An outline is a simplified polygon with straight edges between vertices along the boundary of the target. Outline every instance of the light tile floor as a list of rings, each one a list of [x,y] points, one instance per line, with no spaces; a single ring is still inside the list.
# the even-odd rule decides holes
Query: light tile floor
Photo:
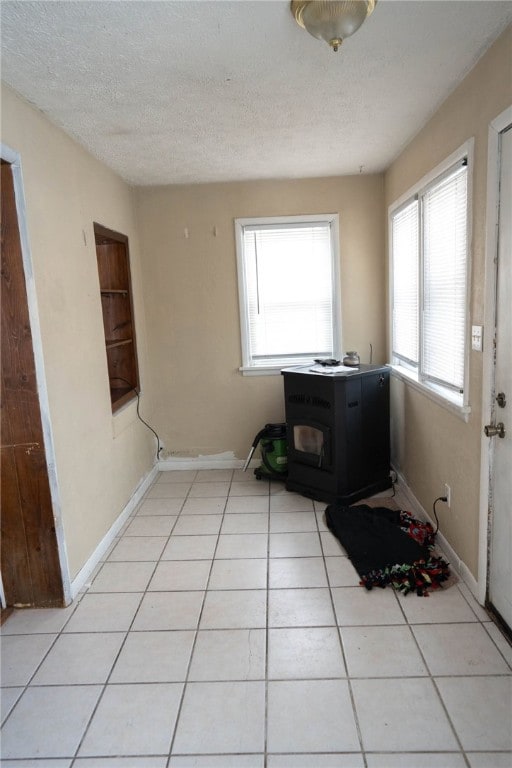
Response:
[[[6,768],[373,768],[511,768],[512,655],[510,646],[462,582],[427,598],[397,596],[391,589],[365,591],[338,541],[325,529],[323,506],[238,470],[169,471],[160,475],[99,566],[87,590],[68,609],[16,611],[2,627],[2,765]]]

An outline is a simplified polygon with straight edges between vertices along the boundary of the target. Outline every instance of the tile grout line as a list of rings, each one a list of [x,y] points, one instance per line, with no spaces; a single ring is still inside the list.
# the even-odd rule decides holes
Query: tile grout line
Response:
[[[405,678],[401,675],[399,679],[430,679],[435,691],[444,711],[451,729],[459,746],[459,752],[462,756],[467,767],[469,762],[457,732],[453,724],[435,681],[417,640],[407,616],[395,590],[393,588],[392,592],[403,616],[407,627],[419,652],[427,674],[423,676],[412,676]],[[352,678],[344,657],[349,684],[352,697],[352,692],[351,679],[396,679],[396,676],[383,678],[381,677],[377,678],[373,677],[365,678],[356,677]],[[473,625],[480,620],[474,611],[472,611],[476,617],[476,622],[456,622],[459,623],[470,623]],[[361,745],[366,767],[366,758],[361,738]],[[354,699],[353,704],[354,713],[357,720],[357,714]],[[341,626],[336,618],[338,629],[341,637]],[[384,626],[382,625],[367,625],[370,626]],[[433,622],[426,622],[427,626]],[[392,626],[404,626],[402,625],[389,625]],[[358,734],[360,733],[358,723]],[[343,643],[341,639],[342,648]]]
[[[204,561],[210,560],[210,567],[204,590],[148,590],[159,563],[172,561],[162,560],[162,555],[172,537],[179,538],[180,534],[174,534],[173,532],[179,519],[182,519],[183,511],[188,495],[194,484],[195,480],[190,483],[190,487],[186,497],[182,501],[180,510],[175,516],[175,520],[170,533],[167,537],[167,542],[164,546],[158,558],[153,561],[113,561],[117,562],[153,562],[154,566],[151,575],[147,581],[145,590],[135,591],[141,595],[137,608],[128,629],[120,632],[107,630],[109,634],[124,634],[124,638],[116,656],[111,665],[109,674],[106,681],[103,685],[103,690],[98,695],[98,699],[86,727],[74,756],[65,759],[71,759],[70,768],[80,759],[78,753],[89,729],[93,718],[102,699],[129,634],[134,633],[142,633],[150,630],[133,630],[133,625],[141,607],[143,599],[149,594],[156,594],[173,592],[177,593],[185,591],[197,592],[204,591],[203,598],[194,634],[193,643],[190,650],[188,663],[172,735],[171,744],[167,758],[168,768],[172,759],[172,746],[174,742],[186,689],[189,682],[195,682],[188,679],[198,636],[200,623],[206,599],[208,592],[226,592],[233,591],[228,589],[212,590],[208,588],[211,578],[213,566],[216,560],[215,555],[218,550],[223,523],[226,517],[231,485],[234,481],[234,472],[232,474],[227,495],[224,502],[224,509],[222,513],[214,552],[211,558],[204,558]],[[395,598],[398,602],[410,634],[413,638],[425,667],[427,674],[422,676],[414,675],[400,677],[399,679],[431,679],[433,685],[457,742],[460,750],[435,750],[440,753],[449,752],[455,754],[462,754],[466,765],[469,765],[469,759],[466,755],[442,698],[436,683],[436,678],[483,677],[503,678],[509,676],[509,673],[495,673],[491,675],[470,675],[466,674],[454,675],[439,675],[434,678],[419,645],[413,630],[414,626],[427,626],[431,625],[444,626],[467,624],[473,626],[478,623],[482,624],[487,637],[489,633],[485,630],[485,624],[469,601],[467,596],[458,586],[457,591],[462,595],[475,617],[475,621],[433,622],[410,622],[396,593]],[[388,626],[392,627],[405,625],[401,624],[379,625],[380,624],[345,625],[339,624],[336,615],[333,596],[333,589],[327,568],[327,557],[325,553],[316,509],[314,508],[315,521],[317,526],[316,533],[319,534],[323,566],[326,573],[332,608],[335,620],[334,627],[337,631],[346,673],[346,678],[341,677],[323,678],[304,678],[304,680],[347,680],[351,696],[352,709],[356,723],[362,756],[366,767],[367,762],[360,732],[356,709],[351,686],[351,680],[384,679],[396,679],[397,675],[376,678],[375,676],[370,677],[350,676],[344,650],[341,630],[343,626],[365,628],[369,626],[376,627]],[[268,655],[269,635],[270,630],[268,613],[270,592],[270,560],[271,512],[271,495],[269,493],[267,513],[268,522],[267,539],[267,554],[266,558],[267,570],[266,601],[266,636],[265,659],[265,677],[261,682],[265,682],[265,715],[264,728],[265,732],[264,755],[264,762],[266,767],[268,759],[267,741],[268,729],[268,714],[267,710],[268,698],[268,665],[269,659]],[[72,612],[56,635],[53,642],[44,655],[26,685],[21,687],[22,691],[6,717],[4,724],[8,720],[28,688],[44,687],[44,683],[39,686],[31,684],[33,679],[53,649],[58,640],[62,635],[87,634],[87,630],[80,632],[64,632],[65,628],[71,620],[79,606],[84,596],[98,594],[131,594],[135,592],[112,592],[108,593],[98,592],[91,593],[87,590],[78,596],[77,602]],[[137,515],[143,500],[141,501],[128,520],[123,530],[123,534],[116,539],[116,546],[124,538],[139,538],[128,534],[127,529]],[[14,633],[10,636],[42,635],[53,634],[51,631],[41,633]],[[399,751],[370,750],[367,754],[373,754],[382,752],[388,754],[404,754]],[[276,587],[275,591],[306,589],[313,589],[313,587],[298,587],[286,588]],[[221,558],[218,562],[225,562],[255,558]],[[294,558],[274,558],[275,560],[284,559],[309,559],[315,556],[298,556]],[[475,750],[483,752],[493,752],[509,754],[507,750]],[[276,678],[277,682],[294,680],[298,680],[302,678]],[[98,577],[107,561],[102,561],[101,566],[94,578]],[[214,681],[217,682],[246,682],[248,678],[240,680]],[[281,533],[308,533],[303,531],[282,531]],[[82,686],[101,686],[101,683],[89,683]],[[118,686],[134,684],[127,681],[123,683],[114,683]],[[311,627],[298,624],[297,628],[304,629]],[[192,558],[187,559],[173,562],[190,562]],[[204,631],[219,631],[216,627]],[[168,632],[183,631],[176,629],[169,629]],[[6,688],[19,688],[20,686],[6,686]],[[498,646],[491,637],[499,652],[503,656]],[[161,685],[167,684],[165,680],[160,680]],[[59,683],[54,685],[46,687],[59,687]],[[305,752],[297,752],[296,754],[310,754]],[[164,755],[155,755],[155,757],[167,757]],[[136,758],[136,755],[130,755],[126,757]],[[240,534],[223,534],[227,536]],[[193,497],[198,499],[209,497]],[[507,661],[507,669],[511,665]],[[141,679],[140,684],[146,684]],[[234,629],[232,626],[225,629]],[[191,534],[195,536],[204,534]],[[110,555],[115,547],[110,550]],[[288,626],[282,628],[288,630]],[[253,682],[259,682],[258,678]],[[140,515],[141,518],[147,517]],[[354,752],[351,754],[360,754]],[[246,534],[249,536],[254,534]]]
[[[125,646],[127,639],[142,605],[145,596],[148,592],[148,588],[159,564],[163,553],[171,536],[180,514],[178,514],[169,534],[167,538],[167,542],[162,549],[160,555],[155,561],[151,576],[148,581],[145,590],[141,591],[141,596],[136,610],[125,633],[125,636],[104,683],[92,712],[86,724],[70,764],[70,768],[73,768],[79,756],[79,752],[85,740],[97,711],[106,691],[114,669]],[[132,522],[144,500],[144,497],[128,519]],[[147,493],[158,483],[158,474],[153,483],[148,490]],[[126,530],[120,538],[120,540],[125,536]],[[187,494],[181,508],[182,508],[188,495]]]
[[[355,698],[349,674],[349,670],[343,642],[341,630],[337,614],[329,575],[325,558],[324,546],[322,538],[320,535],[320,527],[318,523],[318,518],[316,518],[319,538],[323,561],[329,592],[330,601],[339,644],[343,662],[345,668],[347,684],[353,716],[360,748],[360,752],[362,757],[364,768],[368,768],[368,766],[361,728],[355,702]]]
[[[173,754],[173,749],[178,729],[181,714],[187,688],[189,684],[189,676],[198,636],[200,629],[199,629],[208,592],[208,587],[215,560],[215,556],[218,546],[229,497],[229,492],[233,480],[234,472],[232,472],[227,494],[225,498],[223,510],[218,532],[216,544],[210,562],[210,566],[203,593],[203,597],[200,608],[195,629],[188,662],[185,672],[183,686],[176,714],[175,720],[169,745],[168,758],[167,756],[166,767],[169,768]]]
[[[51,632],[43,633],[18,633],[8,634],[0,633],[0,637],[8,637],[42,635],[50,635],[55,634],[55,638],[28,680],[24,685],[18,686],[1,686],[0,690],[5,687],[8,688],[22,688],[21,692],[6,716],[1,723],[1,729],[3,729],[14,712],[19,702],[31,686],[32,681],[62,634],[64,629],[71,619],[80,604],[85,593],[81,593],[73,610],[70,615],[59,630],[55,633]]]
[[[414,624],[409,623],[408,618],[401,602],[395,594],[395,596],[405,619],[406,625],[407,626],[419,653],[425,668],[428,674],[421,679],[429,679],[432,685],[446,717],[451,730],[459,747],[459,751],[464,761],[467,768],[471,768],[470,763],[456,729],[438,687],[432,674],[429,666],[414,632],[413,629]]]
[[[269,721],[268,717],[269,701],[268,669],[269,661],[269,607],[270,585],[270,538],[271,516],[271,480],[268,480],[268,497],[267,520],[267,545],[266,568],[266,597],[265,610],[266,614],[265,629],[265,659],[264,682],[264,733],[263,756],[263,768],[267,768],[268,762],[268,731]]]
[[[329,681],[333,682],[339,680],[363,681],[374,680],[378,681],[385,680],[426,680],[430,678],[430,674],[393,675],[389,674],[385,675],[334,675],[328,676],[309,675],[304,677],[272,677],[268,678],[270,682],[282,682]],[[236,678],[232,677],[200,680],[189,680],[188,683],[226,683],[265,682],[266,676],[248,678],[244,677]],[[470,679],[494,679],[499,680],[508,679],[511,675],[493,673],[484,675],[436,675],[435,679],[447,680]],[[184,680],[169,681],[165,680],[157,681],[142,681],[124,681],[108,683],[117,687],[132,686],[181,684]],[[79,683],[67,685],[60,683],[31,685],[30,688],[48,688],[73,687],[88,688],[102,686],[102,683]],[[263,631],[262,627],[235,629],[230,628],[210,631],[217,632],[231,631],[235,632],[244,631],[250,632]],[[330,625],[322,627],[277,627],[276,630],[303,629],[338,629]],[[22,686],[5,686],[3,690],[22,688]],[[195,630],[177,630],[182,631],[192,632]]]
[[[465,591],[459,588],[459,592],[464,599],[471,610],[482,627],[486,634],[491,640],[499,653],[511,671],[512,674],[512,663],[508,661],[505,655],[500,648],[491,634],[487,630],[485,626],[486,623],[490,623],[491,625],[496,626],[495,622],[489,616],[489,622],[483,621],[477,613],[468,597],[465,593]],[[503,632],[502,635],[508,641]],[[481,608],[483,607],[478,604],[477,602],[478,607]],[[512,648],[512,643],[509,643],[511,646]]]

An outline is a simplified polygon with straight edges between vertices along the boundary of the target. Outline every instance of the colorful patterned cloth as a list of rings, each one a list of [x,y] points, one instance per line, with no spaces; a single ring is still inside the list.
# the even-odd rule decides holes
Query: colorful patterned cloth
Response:
[[[361,578],[360,584],[369,590],[376,586],[383,588],[389,585],[404,594],[414,591],[418,596],[428,596],[429,591],[438,588],[450,578],[448,563],[433,553],[435,533],[431,525],[416,519],[408,512],[366,506],[340,507],[332,505],[326,508],[326,519],[329,529],[340,541]]]
[[[377,586],[384,587],[388,584],[392,584],[393,588],[405,594],[414,590],[418,596],[428,596],[429,590],[439,588],[442,582],[446,581],[450,576],[448,564],[440,557],[431,555],[425,560],[419,560],[412,564],[398,564],[382,569],[378,569],[367,574],[362,578],[360,583],[368,589]],[[407,511],[400,511],[400,529],[421,546],[425,546],[430,550],[434,548],[435,536],[434,529],[430,523],[425,523],[414,518]]]

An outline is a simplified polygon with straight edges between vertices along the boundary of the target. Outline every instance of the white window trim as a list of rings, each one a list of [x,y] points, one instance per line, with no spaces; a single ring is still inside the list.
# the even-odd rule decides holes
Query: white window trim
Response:
[[[235,229],[237,264],[242,357],[242,365],[238,370],[245,376],[278,375],[285,368],[295,365],[305,365],[315,361],[299,360],[292,360],[281,365],[277,364],[261,365],[256,366],[250,364],[249,330],[245,299],[247,292],[246,271],[243,256],[243,227],[251,225],[263,225],[324,222],[329,223],[331,231],[331,243],[333,287],[333,329],[334,357],[341,359],[342,354],[341,303],[339,227],[339,216],[336,212],[328,214],[294,215],[288,216],[239,218],[235,219]]]
[[[400,365],[390,364],[392,376],[403,381],[432,401],[443,407],[462,419],[467,422],[472,408],[468,405],[460,405],[460,400],[456,394],[441,386],[432,383],[419,381],[417,372]]]
[[[469,394],[470,338],[470,308],[472,261],[472,235],[473,205],[472,201],[474,145],[474,138],[471,138],[462,145],[388,207],[389,301],[390,310],[388,320],[392,374],[429,398],[467,422],[471,411]],[[448,388],[419,378],[419,371],[394,361],[392,353],[393,343],[393,261],[391,217],[412,198],[423,193],[424,189],[464,158],[467,158],[468,173],[467,178],[467,242],[466,285],[466,319],[464,361],[464,393],[459,395]]]

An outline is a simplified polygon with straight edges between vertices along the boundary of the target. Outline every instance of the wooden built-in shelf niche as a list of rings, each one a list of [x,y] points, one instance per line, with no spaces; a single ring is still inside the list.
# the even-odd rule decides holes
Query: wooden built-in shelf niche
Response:
[[[94,227],[99,278],[111,399],[113,413],[123,405],[136,397],[139,390],[139,381],[130,270],[128,239],[125,235],[110,230],[94,222]]]

